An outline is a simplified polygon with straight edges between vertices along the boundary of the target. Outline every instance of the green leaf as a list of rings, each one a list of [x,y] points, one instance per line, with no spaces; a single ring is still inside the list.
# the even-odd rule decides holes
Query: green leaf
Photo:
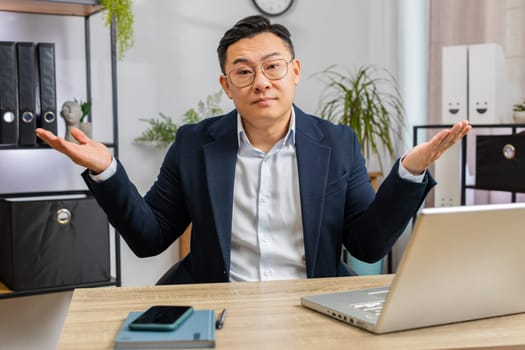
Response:
[[[111,24],[114,17],[116,25],[116,35],[117,53],[120,61],[123,57],[125,52],[133,46],[135,42],[134,33],[134,16],[132,10],[132,0],[99,0],[100,4],[106,8],[105,17],[105,24],[108,28]]]
[[[151,126],[143,132],[139,137],[135,138],[135,141],[145,141],[154,142],[157,147],[161,148],[166,147],[173,142],[176,133],[178,129],[178,127],[174,122],[171,117],[166,115],[162,113],[159,113],[160,118],[140,119],[139,120],[147,123]]]
[[[171,117],[159,112],[160,118],[151,118],[147,119],[139,118],[139,120],[149,124],[149,128],[144,131],[140,136],[135,138],[135,141],[146,141],[155,143],[155,146],[159,148],[165,148],[175,141],[176,133],[179,127],[172,119]],[[189,108],[183,115],[183,124],[193,124],[211,116],[223,114],[223,110],[219,106],[222,96],[222,89],[218,93],[208,96],[205,101],[200,100],[197,104],[197,108]]]
[[[371,154],[377,155],[383,172],[383,166],[381,160],[381,154],[385,151],[393,161],[397,156],[396,141],[401,139],[405,122],[405,114],[399,86],[395,78],[386,70],[370,65],[359,66],[354,72],[349,72],[337,66],[333,65],[313,75],[322,81],[325,86],[319,98],[319,115],[323,118],[336,123],[349,126],[356,132],[364,158],[369,159]]]
[[[84,102],[82,100],[78,101],[75,97],[73,101],[77,102],[80,106],[82,114],[80,119],[80,123],[84,122],[85,117],[88,116],[91,111],[92,104],[91,100]]]

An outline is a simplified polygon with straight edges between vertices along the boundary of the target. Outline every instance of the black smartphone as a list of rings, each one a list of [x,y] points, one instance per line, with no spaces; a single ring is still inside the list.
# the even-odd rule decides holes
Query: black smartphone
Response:
[[[175,306],[157,305],[149,308],[136,319],[130,323],[129,328],[133,330],[160,331],[168,331],[173,330],[180,326],[193,312],[193,308],[190,306]]]

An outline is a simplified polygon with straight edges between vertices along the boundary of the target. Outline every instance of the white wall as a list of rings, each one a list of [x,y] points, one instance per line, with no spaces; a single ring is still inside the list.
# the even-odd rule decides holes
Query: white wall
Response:
[[[144,193],[155,179],[163,157],[163,151],[134,143],[133,139],[148,126],[138,118],[156,117],[160,111],[179,120],[183,112],[196,105],[197,101],[219,90],[218,77],[220,72],[216,55],[216,48],[222,33],[242,17],[257,13],[250,0],[194,0],[185,2],[169,0],[134,0],[136,44],[118,64],[118,90],[120,158],[140,192]],[[296,103],[307,112],[316,113],[321,84],[311,75],[333,64],[341,64],[351,68],[367,63],[379,64],[397,74],[398,61],[397,0],[325,0],[321,2],[307,1],[296,1],[288,13],[276,19],[291,29],[297,56],[302,62],[302,79],[297,91]],[[21,41],[51,41],[57,44],[57,91],[59,108],[64,101],[75,97],[85,99],[83,32],[83,20],[78,18],[0,13],[0,40]],[[32,153],[8,151],[0,153],[0,192],[11,192],[84,188],[76,166],[69,169],[63,157],[50,151]],[[40,349],[51,349],[55,346],[66,308],[58,307],[55,314],[38,315],[18,313],[33,303],[35,308],[41,307],[43,295],[25,298],[15,298],[0,301],[0,327],[2,343],[15,344],[17,349],[33,349],[37,338]],[[110,142],[112,130],[110,124],[109,44],[107,32],[103,26],[101,15],[96,15],[91,20],[92,33],[93,99],[94,139]],[[136,258],[123,242],[122,247],[122,285],[152,285],[178,258],[176,244],[158,257],[142,259]],[[26,325],[17,329],[3,327],[13,318]],[[70,294],[60,293],[55,296],[67,305]],[[48,174],[43,181],[35,182],[32,176],[36,174]],[[225,99],[223,109],[228,110],[233,106]],[[64,125],[60,123],[59,133],[64,133]],[[55,332],[48,331],[50,323]]]

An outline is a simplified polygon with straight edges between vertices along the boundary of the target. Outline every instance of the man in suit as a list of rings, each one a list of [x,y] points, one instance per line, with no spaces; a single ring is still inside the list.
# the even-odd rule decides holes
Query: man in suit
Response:
[[[143,199],[127,176],[123,167],[102,144],[89,139],[78,128],[71,131],[79,144],[68,142],[41,129],[36,132],[40,138],[87,169],[83,177],[111,222],[138,256],[151,256],[162,252],[180,236],[188,225],[192,222],[191,253],[164,278],[165,283],[216,282],[336,276],[349,274],[340,261],[342,244],[357,258],[371,262],[379,260],[388,252],[435,183],[425,168],[471,129],[467,122],[462,122],[437,134],[431,141],[418,145],[397,162],[376,193],[371,186],[355,133],[349,127],[337,125],[305,113],[293,104],[295,88],[300,79],[301,65],[294,53],[289,31],[279,24],[272,24],[262,16],[251,16],[240,21],[223,35],[217,51],[222,72],[220,83],[227,96],[234,101],[236,109],[228,114],[181,127],[166,156],[157,179]]]

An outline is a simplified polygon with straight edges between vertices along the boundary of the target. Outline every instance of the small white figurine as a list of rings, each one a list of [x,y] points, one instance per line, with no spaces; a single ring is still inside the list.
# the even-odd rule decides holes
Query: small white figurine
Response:
[[[69,141],[76,142],[76,140],[71,136],[70,131],[70,127],[75,127],[80,128],[80,120],[82,116],[82,112],[80,103],[76,101],[66,101],[63,105],[60,113],[64,120],[66,124],[66,132],[65,139]]]

